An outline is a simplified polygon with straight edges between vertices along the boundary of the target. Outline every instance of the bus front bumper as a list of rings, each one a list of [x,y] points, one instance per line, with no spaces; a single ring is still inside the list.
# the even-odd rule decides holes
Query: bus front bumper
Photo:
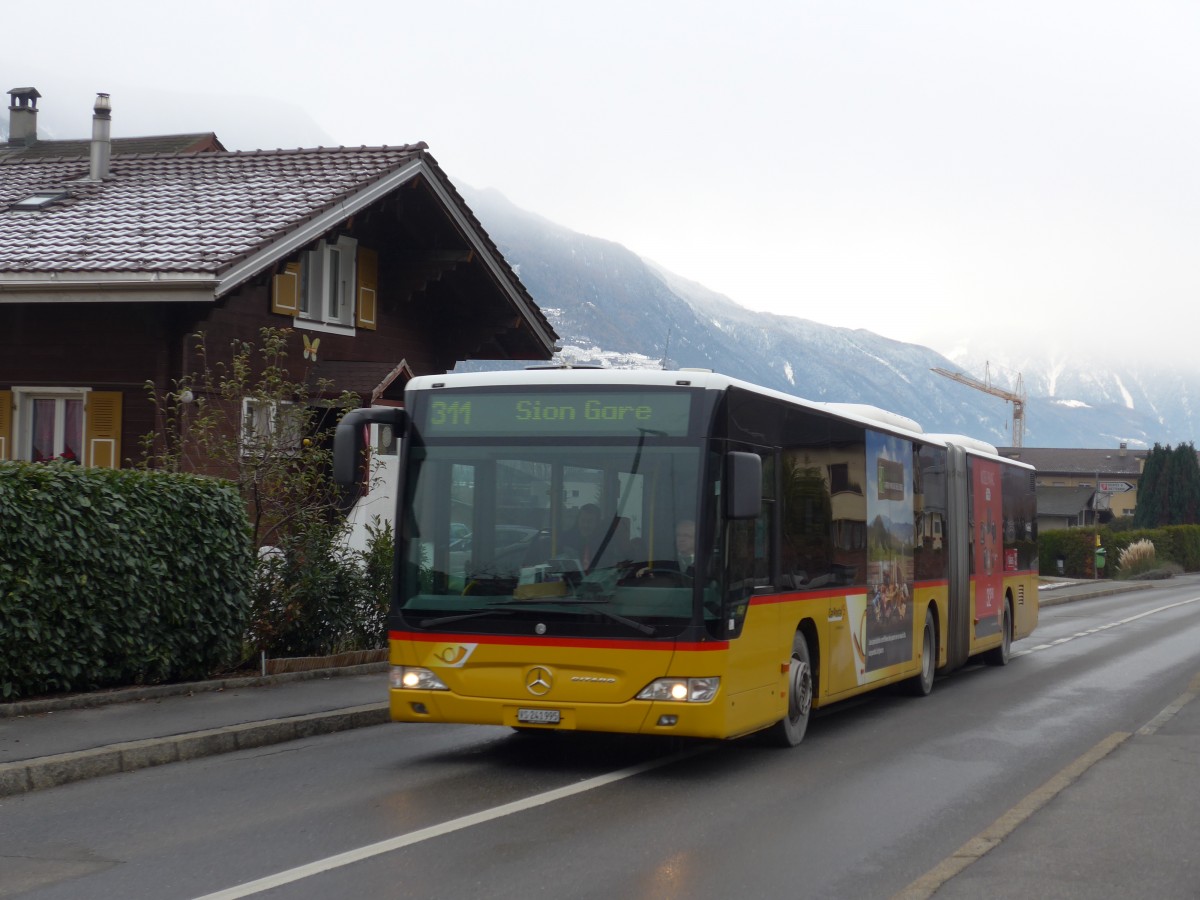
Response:
[[[390,689],[390,710],[393,721],[493,725],[551,731],[582,731],[639,734],[651,734],[706,738],[728,737],[723,708],[719,702],[697,703],[634,700],[617,704],[593,703],[557,703],[533,700],[525,701],[460,696],[449,691]]]

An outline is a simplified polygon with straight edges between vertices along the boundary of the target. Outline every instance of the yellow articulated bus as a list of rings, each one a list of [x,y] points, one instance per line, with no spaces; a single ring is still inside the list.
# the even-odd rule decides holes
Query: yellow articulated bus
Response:
[[[335,439],[335,477],[346,486],[361,480],[369,424],[400,439],[395,576],[389,627],[391,716],[396,721],[490,724],[530,730],[580,730],[730,739],[762,730],[789,747],[802,741],[811,710],[896,682],[922,696],[932,689],[935,673],[950,671],[974,658],[1005,665],[1012,641],[1030,634],[1037,622],[1036,502],[1032,467],[1002,458],[991,445],[965,437],[927,434],[910,419],[866,406],[812,402],[705,371],[535,370],[416,377],[407,386],[404,409],[357,409],[342,420]]]

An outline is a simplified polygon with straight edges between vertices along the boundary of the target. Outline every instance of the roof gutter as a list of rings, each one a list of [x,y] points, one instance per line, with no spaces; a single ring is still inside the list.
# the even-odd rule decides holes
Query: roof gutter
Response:
[[[211,273],[184,272],[146,273],[66,273],[58,272],[13,274],[0,272],[0,304],[50,302],[212,302],[217,281]]]

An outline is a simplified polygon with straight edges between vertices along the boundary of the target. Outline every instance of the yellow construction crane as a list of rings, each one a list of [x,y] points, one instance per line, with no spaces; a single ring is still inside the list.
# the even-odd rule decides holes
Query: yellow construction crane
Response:
[[[981,381],[973,377],[960,372],[953,372],[936,366],[931,371],[965,385],[1003,399],[1013,404],[1012,425],[1014,447],[1022,447],[1023,442],[1025,393],[1021,373],[1017,374],[1013,392],[995,386],[990,383],[990,367],[985,363],[985,380]]]

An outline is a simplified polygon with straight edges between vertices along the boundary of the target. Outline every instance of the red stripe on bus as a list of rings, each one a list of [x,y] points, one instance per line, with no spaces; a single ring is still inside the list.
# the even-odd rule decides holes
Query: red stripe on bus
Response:
[[[869,593],[869,588],[864,585],[852,585],[818,591],[793,590],[771,594],[753,595],[749,601],[751,605],[761,605],[817,599],[827,599],[844,597],[849,595]],[[930,579],[914,582],[913,587],[914,591],[949,587],[949,579]],[[1032,569],[1004,573],[1005,578],[1031,576],[1036,574]],[[972,582],[977,581],[977,576],[973,575],[969,577]]]
[[[828,599],[844,596],[849,593],[861,593],[866,591],[840,588],[835,590],[815,591],[791,591],[783,593],[755,595],[750,598],[750,605],[762,605],[816,599]]]
[[[390,631],[389,640],[408,640],[420,642],[464,642],[503,645],[541,647],[545,646],[634,650],[652,650],[666,652],[684,651],[688,652],[725,650],[729,648],[729,641],[693,642],[662,642],[573,638],[541,638],[531,639],[519,636],[474,634],[470,633],[439,633]]]

